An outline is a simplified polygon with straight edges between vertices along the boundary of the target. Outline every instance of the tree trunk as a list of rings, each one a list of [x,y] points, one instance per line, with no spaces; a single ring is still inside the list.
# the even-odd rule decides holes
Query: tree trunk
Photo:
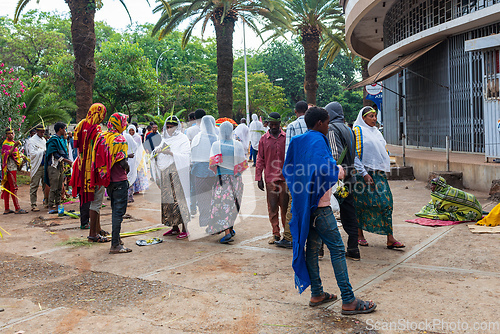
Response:
[[[361,59],[361,70],[362,80],[364,80],[368,78],[369,77],[368,66],[369,61],[364,59]],[[363,86],[363,106],[371,106],[375,103],[373,101],[365,99],[368,94],[367,93]]]
[[[92,103],[93,87],[96,71],[96,67],[94,59],[94,54],[96,41],[94,25],[95,7],[95,1],[91,0],[66,0],[70,10],[72,23],[71,27],[72,41],[75,59],[74,64],[76,99],[77,110],[76,115],[77,122],[86,117],[88,111]]]
[[[306,102],[309,104],[316,105],[316,94],[318,86],[317,78],[318,68],[318,60],[319,44],[320,40],[319,35],[313,34],[309,35],[306,37],[302,33],[302,43],[304,50],[305,74],[304,89],[306,97]]]
[[[219,117],[224,117],[233,118],[233,85],[232,81],[233,69],[233,38],[235,19],[229,16],[224,19],[222,23],[217,19],[217,15],[211,20],[214,24],[216,33],[217,53],[217,66],[218,70],[217,75],[217,104],[219,115]]]

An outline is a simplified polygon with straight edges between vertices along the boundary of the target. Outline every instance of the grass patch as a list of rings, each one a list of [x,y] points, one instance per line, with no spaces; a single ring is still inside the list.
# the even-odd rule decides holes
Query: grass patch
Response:
[[[28,184],[29,186],[31,178],[29,174],[27,175],[18,174],[17,177],[17,185],[24,185]]]
[[[89,247],[98,243],[87,242],[89,241],[85,238],[70,238],[55,245],[58,246],[63,246],[80,247],[84,246]]]

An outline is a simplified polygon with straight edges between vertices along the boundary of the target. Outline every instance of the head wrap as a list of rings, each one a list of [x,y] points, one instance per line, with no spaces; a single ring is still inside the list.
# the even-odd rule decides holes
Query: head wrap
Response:
[[[164,123],[163,130],[162,134],[163,138],[168,138],[179,135],[182,131],[182,125],[179,120],[177,116],[173,115],[167,117]],[[171,136],[168,132],[167,130],[167,123],[173,125],[175,129]]]
[[[136,126],[134,124],[130,124],[128,127],[126,132],[129,133],[129,130],[132,129],[134,130],[134,135],[131,135],[136,143],[139,145],[142,145],[142,141],[141,137],[138,132]]]
[[[268,119],[267,120],[271,122],[281,122],[281,116],[280,114],[276,112],[273,112],[268,115]]]
[[[96,125],[102,123],[106,115],[106,109],[104,105],[100,103],[94,103],[89,109],[88,114],[87,112],[86,120],[89,124],[94,125]]]
[[[215,120],[213,116],[207,115],[202,117],[200,127],[200,131],[193,139],[191,147],[191,161],[196,162],[208,162],[210,157],[210,151],[212,144],[218,140],[217,134],[215,126]]]
[[[364,166],[374,170],[389,172],[390,170],[390,158],[385,147],[386,147],[386,142],[378,128],[367,125],[363,119],[363,115],[367,112],[368,109],[373,109],[370,107],[363,107],[360,111],[354,125],[354,131],[356,139],[356,153]]]

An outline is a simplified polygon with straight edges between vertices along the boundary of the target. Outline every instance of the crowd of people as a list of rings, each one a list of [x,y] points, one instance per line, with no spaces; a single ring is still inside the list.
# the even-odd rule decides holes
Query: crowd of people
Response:
[[[85,119],[80,121],[72,134],[67,135],[65,123],[54,124],[55,133],[46,141],[44,124],[36,126],[25,147],[30,160],[30,202],[32,211],[37,211],[37,190],[42,185],[45,209],[53,210],[60,205],[68,186],[72,188],[72,195],[79,199],[81,229],[89,229],[89,242],[111,242],[110,254],[131,253],[120,238],[121,224],[128,205],[134,201],[134,195],[146,191],[151,180],[160,191],[161,222],[170,227],[162,236],[183,239],[199,236],[222,234],[218,242],[228,244],[234,241],[236,233],[234,226],[244,202],[242,174],[253,161],[255,186],[266,194],[271,236],[269,244],[293,250],[293,265],[296,286],[300,292],[311,286],[310,307],[335,300],[337,296],[324,292],[319,273],[318,260],[324,256],[324,244],[328,248],[343,303],[342,314],[369,313],[376,309],[376,303],[355,298],[348,277],[346,259],[361,260],[360,246],[369,246],[364,233],[369,232],[387,236],[387,249],[400,249],[406,246],[395,238],[392,223],[393,200],[386,173],[390,171],[390,161],[385,141],[377,126],[377,112],[371,107],[362,107],[352,128],[346,125],[342,107],[337,101],[321,108],[299,101],[295,106],[296,119],[283,129],[283,120],[278,112],[269,113],[263,123],[255,113],[249,126],[243,118],[239,124],[229,119],[216,119],[201,108],[190,114],[187,129],[175,114],[166,117],[160,133],[158,124],[152,123],[142,130],[137,123],[128,124],[126,115],[115,113],[108,119],[106,132],[100,129],[106,115],[106,107],[98,102],[91,106]],[[25,159],[11,129],[7,129],[2,149],[2,182],[5,213],[25,214],[18,204],[16,174]],[[435,216],[444,217],[442,203],[446,200],[461,199],[466,209],[454,212],[452,218],[480,218],[482,211],[479,203],[468,194],[454,191],[440,178],[433,181],[433,199],[418,215],[425,217]],[[112,214],[111,234],[100,227],[100,210],[106,195],[111,202]],[[345,247],[331,206],[339,208],[342,227],[349,236]],[[9,208],[9,198],[13,202],[15,211]]]

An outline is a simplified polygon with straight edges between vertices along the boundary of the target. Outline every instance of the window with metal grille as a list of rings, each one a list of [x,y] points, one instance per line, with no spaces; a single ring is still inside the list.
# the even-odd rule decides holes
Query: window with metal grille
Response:
[[[499,53],[500,49],[492,49],[483,52],[484,80],[483,88],[484,94],[485,99],[490,100],[496,100],[500,99],[499,90],[500,73],[499,62]]]
[[[387,13],[383,24],[384,36],[384,47],[387,47],[420,32],[451,20],[474,12],[481,9],[500,3],[500,0],[415,0],[411,1],[401,0],[394,3]]]

